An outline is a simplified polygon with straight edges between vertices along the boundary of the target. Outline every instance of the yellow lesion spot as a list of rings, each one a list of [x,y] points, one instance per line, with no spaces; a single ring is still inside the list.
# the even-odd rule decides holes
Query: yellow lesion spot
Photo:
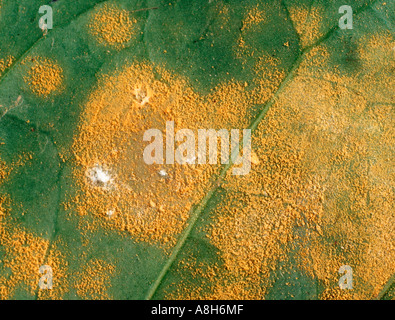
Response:
[[[338,287],[340,286],[335,286],[337,287],[326,288],[322,294],[320,295],[320,299],[323,300],[351,300],[354,298],[353,297],[349,290],[343,290]]]
[[[237,46],[235,49],[235,53],[238,58],[243,58],[253,55],[253,50],[252,46],[246,43],[245,34],[249,32],[253,32],[256,27],[260,24],[264,23],[266,21],[266,17],[265,8],[260,8],[258,4],[256,7],[250,9],[243,19],[242,24],[241,33],[237,41]]]
[[[56,91],[60,89],[64,78],[62,69],[56,62],[52,60],[47,58],[38,57],[34,57],[30,59],[33,63],[28,72],[27,76],[24,77],[24,81],[28,84],[32,92],[40,96],[45,97]],[[26,59],[23,63],[26,63]]]
[[[256,154],[252,156],[253,167],[251,173],[241,179],[228,175],[222,187],[228,192],[220,204],[208,234],[209,241],[217,247],[223,266],[210,265],[212,272],[206,272],[209,266],[187,261],[182,267],[187,274],[209,284],[206,288],[178,286],[168,296],[197,299],[224,299],[229,298],[262,299],[272,284],[273,272],[281,272],[278,262],[291,263],[288,256],[297,250],[295,266],[325,287],[320,299],[370,299],[377,295],[394,272],[391,227],[394,223],[392,182],[390,176],[394,142],[393,119],[394,108],[387,99],[392,97],[387,93],[392,81],[388,75],[393,63],[387,56],[393,46],[389,35],[381,34],[363,38],[359,43],[360,62],[366,67],[357,78],[340,76],[334,67],[328,50],[324,45],[311,50],[292,81],[278,97],[252,136]],[[340,290],[338,284],[340,276],[338,270],[341,265],[349,265],[353,267],[355,290]],[[257,73],[256,84],[278,61],[263,56],[256,66]],[[374,88],[383,103],[378,103],[374,94],[366,94],[366,88]],[[256,90],[258,97],[263,90]]]
[[[375,34],[363,37],[359,41],[357,51],[362,65],[361,68],[363,70],[362,75],[363,76],[358,84],[360,88],[364,88],[360,91],[366,91],[371,101],[379,101],[389,103],[393,103],[394,99],[393,89],[395,85],[395,81],[393,76],[393,72],[395,68],[395,42],[392,35],[388,30]],[[378,85],[378,73],[380,76],[380,85]]]
[[[0,184],[5,180],[8,175],[8,171],[5,163],[0,160]]]
[[[90,212],[105,219],[95,219],[108,227],[128,231],[136,240],[173,245],[177,234],[181,231],[189,216],[189,209],[203,194],[203,189],[208,179],[203,170],[190,166],[156,164],[149,166],[144,163],[143,158],[144,146],[148,144],[142,141],[145,129],[158,128],[165,134],[165,121],[175,120],[176,126],[194,128],[198,116],[208,117],[204,110],[198,111],[199,102],[203,105],[202,99],[188,87],[186,82],[171,75],[163,69],[154,67],[149,64],[141,63],[126,67],[118,74],[103,77],[97,90],[89,97],[80,127],[80,135],[76,138],[73,148],[77,162],[84,169],[75,171],[75,176],[82,191],[82,195],[74,200],[81,218]],[[86,171],[91,172],[93,168],[98,168],[94,177],[109,186],[104,188],[86,177]],[[156,79],[155,72],[161,73],[161,80]],[[85,231],[89,226],[81,226]],[[183,122],[188,121],[191,126]]]
[[[259,9],[259,6],[257,6],[249,11],[243,21],[243,27],[242,25],[241,31],[245,31],[265,21],[265,15],[264,11]]]
[[[5,70],[9,68],[12,64],[14,60],[15,60],[13,56],[8,56],[8,57],[0,59],[0,77],[1,77]]]
[[[53,286],[51,290],[38,290],[37,298],[40,300],[49,300],[62,299],[65,293],[70,291],[71,286],[70,285],[71,281],[70,280],[71,276],[68,272],[68,262],[65,256],[60,249],[61,245],[64,248],[65,244],[62,238],[58,236],[56,240],[52,244],[48,250],[47,257],[44,263],[52,268],[52,282]]]
[[[137,21],[136,19],[130,17],[130,13],[113,5],[108,5],[106,4],[96,11],[92,16],[89,26],[90,33],[95,37],[98,42],[107,45],[114,46],[121,49],[125,44],[131,40],[134,33],[134,26]]]
[[[88,263],[81,271],[77,273],[74,286],[76,287],[77,291],[77,295],[83,299],[91,299],[106,300],[111,299],[107,291],[110,286],[111,275],[115,272],[115,268],[113,265],[101,260],[95,259],[88,262]]]
[[[256,103],[263,104],[267,102],[273,95],[286,75],[284,71],[280,66],[280,60],[269,55],[265,54],[258,58],[254,68],[255,75],[253,81],[256,85],[253,90],[253,94],[256,98]]]
[[[44,259],[49,243],[48,241],[38,236],[32,234],[20,228],[15,228],[10,225],[0,221],[0,241],[5,252],[2,258],[3,266],[11,271],[9,277],[0,277],[0,299],[9,299],[13,294],[16,287],[23,283],[28,287],[30,294],[34,295],[38,287],[38,283],[40,276],[39,270],[40,266],[44,264]]]
[[[193,204],[198,203],[209,189],[212,175],[220,169],[219,160],[217,165],[177,164],[159,164],[147,165],[143,160],[144,149],[149,143],[142,140],[145,130],[153,128],[161,130],[165,139],[165,121],[175,121],[175,131],[186,128],[193,130],[197,134],[198,129],[244,128],[248,126],[247,113],[253,99],[248,93],[244,83],[231,82],[222,84],[204,96],[195,92],[187,80],[164,69],[145,62],[124,65],[126,66],[111,75],[103,76],[97,88],[89,97],[79,127],[79,134],[75,139],[73,149],[78,166],[75,171],[76,180],[81,190],[81,195],[69,203],[74,204],[81,218],[81,229],[86,230],[101,226],[129,232],[136,241],[144,241],[169,248],[173,246],[178,236],[187,223]],[[102,187],[87,177],[85,172],[91,172],[93,168],[103,168],[93,176],[102,180]],[[92,213],[96,217],[94,226],[83,222],[85,216]]]
[[[21,227],[12,224],[10,207],[12,200],[7,194],[0,194],[0,242],[2,254],[0,258],[3,270],[8,270],[8,274],[2,273],[0,276],[0,300],[8,299],[12,299],[20,286],[26,286],[29,294],[33,296],[38,292],[38,299],[53,298],[61,298],[63,293],[67,290],[66,272],[67,264],[57,248],[57,243],[53,244],[49,251],[49,240],[45,239],[41,236],[30,232]],[[39,268],[45,264],[49,265],[53,271],[53,290],[39,290],[38,285],[40,277]],[[22,157],[10,165],[6,165],[0,158],[0,186],[7,178],[14,167],[23,165],[24,161]]]
[[[323,8],[319,6],[316,6],[309,8],[306,6],[294,6],[289,8],[290,15],[296,30],[300,37],[302,47],[306,47],[313,44],[316,41],[322,36],[321,26],[323,14]]]
[[[7,164],[0,159],[0,185],[2,185],[9,175],[10,171],[6,165]],[[2,223],[3,219],[5,216],[5,212],[4,203],[5,203],[7,199],[4,195],[0,194],[0,233],[3,232],[3,227]]]

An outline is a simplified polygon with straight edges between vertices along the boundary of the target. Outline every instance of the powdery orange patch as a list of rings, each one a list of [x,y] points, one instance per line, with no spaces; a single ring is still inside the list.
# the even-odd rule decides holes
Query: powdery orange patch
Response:
[[[27,76],[24,77],[24,81],[28,84],[32,92],[40,96],[45,97],[51,94],[60,89],[63,81],[63,70],[56,62],[51,59],[39,57],[34,57],[29,59],[25,59],[23,63],[28,63],[32,62],[32,65],[29,70]]]
[[[241,29],[241,31],[245,31],[255,26],[256,25],[261,23],[265,21],[265,15],[264,11],[259,9],[259,5],[257,5],[257,7],[251,9],[247,14],[244,20],[243,21],[243,25]]]
[[[289,9],[290,16],[297,32],[298,32],[301,42],[301,47],[307,47],[311,45],[316,41],[323,35],[321,28],[321,23],[324,10],[321,6],[313,6],[309,8],[306,6],[291,6]]]
[[[41,276],[39,272],[40,266],[44,264],[45,255],[49,244],[48,240],[38,237],[19,228],[15,228],[10,225],[6,224],[1,227],[0,240],[5,251],[2,261],[4,267],[10,269],[10,276],[6,278],[4,277],[0,277],[1,299],[7,299],[11,298],[16,287],[21,284],[25,284],[33,296],[38,288],[38,283]]]
[[[137,21],[133,18],[130,17],[130,13],[113,5],[108,5],[106,4],[98,9],[92,16],[88,27],[90,32],[96,39],[99,43],[120,48],[124,47],[127,42],[129,42],[134,34],[134,26]]]
[[[13,56],[8,56],[8,57],[0,59],[0,76],[2,76],[2,75],[6,69],[7,69],[11,66],[15,59]]]
[[[106,300],[111,299],[111,297],[108,293],[108,290],[111,286],[111,275],[115,273],[115,268],[113,265],[101,260],[93,259],[88,262],[83,268],[75,277],[75,281],[73,285],[77,290],[77,295],[83,299]]]
[[[392,236],[394,232],[393,190],[393,146],[395,141],[394,126],[394,107],[389,103],[378,103],[366,92],[372,84],[378,85],[376,89],[385,101],[391,97],[385,94],[389,88],[385,67],[388,63],[374,63],[373,55],[361,54],[367,68],[354,79],[339,76],[326,48],[320,46],[310,52],[297,71],[296,75],[276,101],[258,127],[253,136],[256,161],[250,174],[242,177],[228,175],[222,187],[226,190],[226,197],[217,207],[215,218],[208,232],[209,241],[219,249],[218,256],[223,265],[213,265],[209,271],[207,265],[186,259],[177,265],[177,269],[202,283],[200,287],[192,286],[190,279],[174,287],[168,297],[199,299],[262,299],[273,284],[273,273],[281,272],[281,266],[292,256],[296,261],[295,267],[325,287],[320,299],[368,299],[376,297],[395,271]],[[354,291],[339,290],[339,268],[343,265],[350,265],[353,269]],[[385,52],[389,43],[380,37],[373,37],[363,52]],[[370,78],[366,75],[384,72],[382,79]]]
[[[7,195],[0,194],[0,242],[4,253],[1,258],[1,262],[4,269],[10,271],[8,276],[0,276],[0,299],[11,299],[17,287],[25,285],[32,296],[36,295],[40,299],[46,298],[59,299],[66,290],[67,283],[65,274],[66,272],[67,264],[54,243],[49,251],[49,241],[40,236],[29,232],[23,228],[15,226],[12,222],[12,217],[9,210],[12,199]],[[27,154],[22,154],[9,166],[0,160],[0,185],[5,182],[12,170],[19,166],[22,166],[32,158]],[[53,290],[39,290],[38,285],[40,277],[39,268],[45,264],[50,265],[53,270],[53,280],[54,286]]]
[[[393,103],[394,99],[393,88],[395,84],[391,71],[395,68],[394,49],[394,42],[391,35],[384,31],[383,33],[364,36],[358,39],[356,43],[357,48],[355,52],[356,59],[360,65],[351,75],[342,71],[336,63],[330,59],[328,49],[324,44],[311,50],[299,69],[298,74],[309,77],[313,79],[322,79],[331,83],[345,87],[352,91],[364,99],[374,104],[378,102],[386,104]],[[380,77],[376,76],[380,73]]]
[[[118,71],[113,75],[104,76],[100,82],[96,91],[89,97],[81,121],[79,132],[73,147],[79,168],[75,170],[75,176],[82,192],[75,200],[78,212],[83,216],[90,212],[97,216],[95,223],[103,223],[108,227],[127,231],[138,241],[160,243],[168,247],[173,245],[178,235],[183,229],[189,217],[192,206],[202,198],[212,182],[211,178],[220,166],[186,164],[182,165],[155,164],[150,166],[144,163],[143,158],[144,149],[148,142],[144,143],[143,138],[145,130],[155,127],[165,133],[165,121],[175,121],[175,131],[185,128],[193,130],[196,134],[198,129],[210,128],[219,129],[245,127],[247,123],[247,111],[250,99],[245,92],[245,85],[238,83],[223,84],[206,96],[202,96],[193,91],[187,81],[170,73],[163,68],[146,63],[135,63]],[[87,229],[88,225],[83,225],[82,229]],[[96,227],[89,226],[92,231]]]
[[[239,37],[237,41],[237,46],[235,50],[236,57],[242,60],[244,64],[247,62],[245,58],[249,56],[254,56],[254,48],[246,43],[245,36],[247,34],[254,31],[254,27],[264,24],[266,20],[266,7],[264,6],[261,8],[259,4],[255,7],[250,9],[247,13],[242,21],[242,26],[240,30],[241,32]]]
[[[395,68],[395,42],[392,34],[388,31],[363,37],[363,38],[358,41],[358,47],[357,51],[362,65],[361,68],[361,77],[358,83],[358,88],[364,88],[370,100],[385,103],[394,103],[395,98],[394,93],[395,81],[393,75],[393,71]],[[378,74],[380,75],[378,79]]]
[[[9,173],[9,169],[8,171],[6,164],[0,160],[0,184],[5,180]]]
[[[65,248],[65,245],[61,238],[57,237],[57,238],[51,245],[47,252],[46,257],[45,264],[51,267],[52,271],[52,280],[53,286],[51,290],[37,290],[37,299],[42,300],[58,300],[63,299],[65,293],[69,292],[71,283],[70,278],[71,277],[68,271],[68,263],[65,254],[59,250],[60,245]]]
[[[6,209],[5,211],[4,205],[7,200],[7,197],[1,194],[0,195],[0,232],[5,232],[3,231],[4,227],[4,223],[3,220],[6,214]],[[0,160],[0,185],[4,183],[9,174],[9,171],[5,163]]]
[[[254,69],[255,74],[253,80],[256,86],[253,90],[252,95],[254,98],[254,103],[259,104],[264,104],[272,97],[279,86],[284,79],[286,75],[284,70],[278,66],[281,64],[279,59],[271,57],[270,55],[263,55],[258,58],[256,63]]]

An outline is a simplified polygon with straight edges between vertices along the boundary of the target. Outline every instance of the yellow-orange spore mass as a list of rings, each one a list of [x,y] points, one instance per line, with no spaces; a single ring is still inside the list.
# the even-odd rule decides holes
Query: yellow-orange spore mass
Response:
[[[229,129],[246,127],[249,121],[247,111],[253,104],[253,100],[244,83],[233,82],[221,84],[207,95],[201,95],[194,91],[186,80],[175,76],[161,67],[156,67],[147,63],[136,63],[112,74],[103,77],[98,87],[88,99],[74,146],[75,155],[80,168],[74,172],[83,193],[75,199],[78,212],[83,215],[89,212],[102,218],[94,221],[100,221],[109,227],[128,231],[136,240],[172,246],[188,220],[192,206],[201,200],[212,183],[211,179],[218,170],[220,165],[170,164],[161,164],[147,165],[143,160],[144,147],[149,144],[142,142],[145,130],[155,128],[162,131],[165,139],[165,121],[174,121],[176,133],[179,129],[191,129],[198,136],[197,129]],[[99,175],[103,181],[98,182]],[[192,163],[196,159],[189,159]]]
[[[114,46],[121,49],[127,42],[131,40],[134,33],[134,25],[137,21],[133,18],[130,17],[130,13],[113,5],[105,5],[99,9],[93,14],[89,25],[89,29],[91,33],[96,39],[100,43],[107,45]]]
[[[266,20],[266,15],[265,8],[260,8],[258,4],[256,7],[250,9],[247,13],[242,22],[241,32],[237,41],[237,46],[235,51],[237,59],[242,59],[244,65],[247,62],[245,57],[250,57],[254,55],[255,51],[254,47],[246,42],[245,36],[250,34],[254,32],[258,26],[263,25]]]
[[[66,256],[59,248],[61,244],[64,249],[66,244],[63,242],[61,237],[57,237],[57,239],[52,242],[51,246],[47,250],[45,264],[51,267],[52,271],[52,289],[48,290],[37,290],[37,299],[42,300],[57,300],[62,299],[66,293],[70,291],[72,282],[70,281],[73,276],[69,271],[68,266],[68,261],[66,260]]]
[[[312,44],[319,39],[319,37],[323,35],[321,28],[322,19],[323,15],[323,8],[320,6],[312,6],[311,8],[307,8],[307,6],[300,6],[294,5],[289,8],[290,16],[297,32],[298,32],[301,42],[302,47],[306,47]]]
[[[8,56],[8,57],[0,59],[0,76],[2,76],[2,75],[6,69],[8,69],[12,64],[14,60],[14,57],[10,56]]]
[[[2,261],[4,267],[10,269],[10,275],[7,277],[0,277],[0,287],[1,299],[9,299],[14,292],[16,286],[23,284],[27,286],[30,294],[34,295],[38,287],[38,282],[40,278],[39,267],[44,264],[44,260],[48,245],[48,241],[25,231],[19,228],[15,228],[10,225],[6,224],[1,226],[0,241],[5,251]]]
[[[46,97],[50,94],[60,89],[63,81],[63,71],[61,67],[54,61],[50,59],[46,58],[38,57],[34,57],[29,60],[32,61],[32,65],[29,70],[27,75],[24,77],[24,81],[28,84],[31,91],[39,96]],[[27,63],[28,59],[23,62]]]
[[[245,31],[260,23],[265,21],[265,15],[264,11],[260,10],[259,7],[260,6],[257,6],[249,11],[243,21],[243,25],[241,31]]]
[[[74,286],[76,287],[78,296],[83,299],[106,300],[111,299],[111,297],[108,293],[108,289],[110,288],[110,284],[111,276],[114,272],[115,268],[114,266],[105,262],[105,261],[95,259],[88,262],[86,266],[83,267],[81,271],[78,272],[75,278],[75,282]]]
[[[1,161],[1,158],[0,160],[0,184],[5,180],[9,173],[9,169],[8,171],[6,164],[5,163]]]
[[[177,267],[180,272],[199,279],[203,286],[193,287],[189,279],[176,286],[169,297],[199,299],[261,299],[267,295],[275,279],[274,274],[289,273],[289,265],[324,286],[320,299],[370,299],[376,297],[395,271],[393,238],[395,217],[394,213],[393,146],[395,142],[393,95],[393,81],[388,72],[394,68],[394,60],[384,58],[391,49],[391,42],[386,34],[359,39],[361,63],[366,67],[356,77],[340,75],[326,47],[322,45],[310,51],[283,92],[279,95],[253,135],[255,165],[249,176],[237,177],[228,174],[223,187],[226,191],[226,198],[218,205],[215,220],[208,231],[209,240],[219,249],[218,256],[223,265],[208,266],[189,259],[180,262]],[[340,290],[338,283],[340,276],[338,272],[341,265],[350,265],[353,270],[354,290]]]
[[[49,252],[49,241],[38,235],[33,234],[24,228],[14,224],[11,213],[10,206],[12,199],[9,195],[0,194],[0,241],[2,252],[0,260],[3,268],[10,271],[0,277],[0,299],[12,299],[17,289],[23,286],[27,288],[29,294],[40,299],[57,299],[61,298],[63,293],[67,291],[67,279],[66,275],[67,262],[62,258],[60,253],[56,248],[56,243],[53,244]],[[39,280],[43,275],[39,273],[39,268],[44,264],[48,265],[52,268],[54,285],[53,290],[39,290]],[[0,158],[0,185],[6,180],[10,173],[15,167],[24,165],[26,159],[26,155],[22,155],[8,167]]]

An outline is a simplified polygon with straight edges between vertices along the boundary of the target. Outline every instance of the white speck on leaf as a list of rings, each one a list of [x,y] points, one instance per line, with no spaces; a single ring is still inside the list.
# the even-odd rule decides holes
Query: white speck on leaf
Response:
[[[96,165],[92,168],[88,169],[87,173],[87,177],[89,178],[93,185],[103,187],[107,187],[111,184],[112,180],[112,178],[109,172],[104,169],[100,166]]]

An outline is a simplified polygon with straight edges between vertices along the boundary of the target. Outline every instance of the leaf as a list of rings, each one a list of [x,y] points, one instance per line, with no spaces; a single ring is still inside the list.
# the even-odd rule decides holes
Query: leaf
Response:
[[[343,30],[338,28],[340,1],[307,0],[267,1],[75,1],[72,6],[61,0],[49,4],[53,9],[54,29],[43,32],[38,26],[40,4],[23,1],[15,2],[0,0],[0,298],[6,299],[392,299],[394,270],[393,257],[394,188],[392,163],[394,142],[393,41],[393,1],[356,0],[349,3],[353,10],[353,30]],[[235,164],[146,164],[142,157],[148,142],[142,139],[148,129],[155,128],[163,132],[171,120],[178,129],[191,129],[196,135],[199,129],[252,129],[252,166],[248,175],[232,175]],[[347,264],[353,269],[353,290],[341,290],[339,268]],[[41,265],[51,266],[53,273],[53,290],[40,289]]]

